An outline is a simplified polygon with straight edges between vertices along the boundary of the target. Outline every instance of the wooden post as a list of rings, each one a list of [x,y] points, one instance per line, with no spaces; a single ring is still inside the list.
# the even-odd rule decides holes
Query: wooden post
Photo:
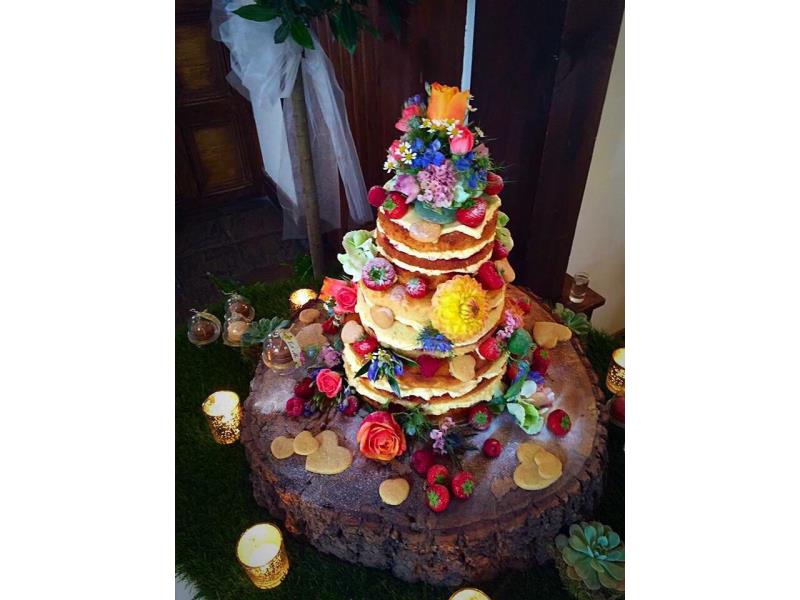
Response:
[[[318,279],[323,276],[324,268],[323,248],[320,227],[319,207],[313,168],[313,162],[309,135],[309,131],[304,93],[302,66],[299,67],[291,95],[291,101],[295,123],[297,160],[300,172],[300,186],[296,191],[305,215],[309,245],[309,250],[312,262],[314,277]]]

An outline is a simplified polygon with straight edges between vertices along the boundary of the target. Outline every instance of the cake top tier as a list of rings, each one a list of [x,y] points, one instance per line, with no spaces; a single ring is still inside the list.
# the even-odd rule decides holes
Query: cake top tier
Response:
[[[498,193],[501,181],[493,172],[494,167],[487,145],[483,142],[484,134],[478,127],[468,123],[467,116],[472,110],[469,91],[462,91],[457,88],[435,83],[427,87],[427,99],[419,94],[411,97],[404,104],[401,116],[395,125],[402,134],[390,144],[384,168],[393,177],[382,187],[387,191],[400,193],[407,204],[427,220],[442,224],[456,221],[456,210],[472,207],[483,194],[493,195]]]

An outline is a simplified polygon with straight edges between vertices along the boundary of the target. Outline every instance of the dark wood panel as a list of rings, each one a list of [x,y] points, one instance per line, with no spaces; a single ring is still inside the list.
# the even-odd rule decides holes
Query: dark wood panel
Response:
[[[207,20],[176,25],[176,78],[178,90],[178,103],[183,105],[228,96],[230,88],[225,80],[226,69],[225,58],[220,45],[211,39]]]
[[[624,9],[624,0],[569,0],[561,39],[558,68],[554,83],[546,136],[538,178],[534,186],[528,228],[530,239],[522,271],[523,278],[534,290],[548,298],[559,298],[569,258],[604,101]]]

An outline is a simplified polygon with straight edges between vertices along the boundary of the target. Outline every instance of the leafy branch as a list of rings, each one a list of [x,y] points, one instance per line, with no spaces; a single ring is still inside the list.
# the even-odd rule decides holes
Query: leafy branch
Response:
[[[310,30],[313,18],[326,18],[336,40],[353,55],[356,48],[360,34],[363,30],[379,39],[380,35],[377,29],[368,19],[365,14],[367,4],[366,0],[255,0],[254,4],[244,5],[233,12],[244,19],[260,22],[265,22],[280,19],[281,23],[274,33],[274,43],[283,43],[289,36],[303,48],[313,49],[314,45]],[[402,18],[401,7],[403,3],[413,4],[415,0],[380,0],[381,7],[386,13],[390,25],[395,35],[399,36]]]

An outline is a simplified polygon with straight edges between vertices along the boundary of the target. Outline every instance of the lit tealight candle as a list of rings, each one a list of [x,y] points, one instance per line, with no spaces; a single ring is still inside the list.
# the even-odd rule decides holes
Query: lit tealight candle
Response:
[[[492,600],[483,592],[475,588],[463,588],[458,590],[451,596],[449,600]]]
[[[268,523],[259,523],[246,530],[241,536],[237,545],[237,558],[242,567],[255,586],[261,589],[270,589],[278,586],[287,575],[289,568],[289,560],[285,550],[282,534],[276,526]]]
[[[317,298],[318,294],[312,289],[303,288],[294,291],[290,296],[289,300],[293,311],[297,311],[308,302]]]
[[[612,354],[612,360],[608,370],[606,381],[606,387],[615,395],[625,395],[625,348],[618,348]]]
[[[240,436],[241,407],[238,395],[231,391],[219,391],[210,395],[203,403],[202,409],[206,417],[212,434],[216,442],[222,444],[231,444],[237,441]]]

